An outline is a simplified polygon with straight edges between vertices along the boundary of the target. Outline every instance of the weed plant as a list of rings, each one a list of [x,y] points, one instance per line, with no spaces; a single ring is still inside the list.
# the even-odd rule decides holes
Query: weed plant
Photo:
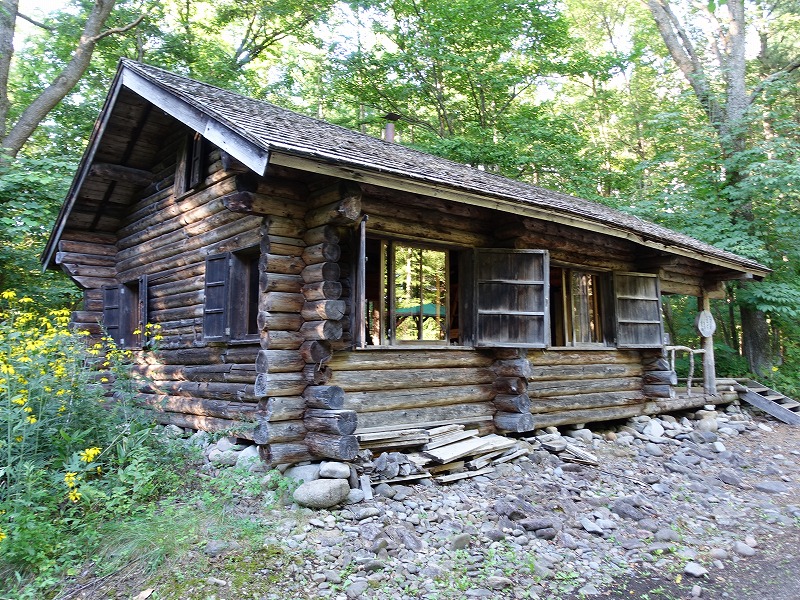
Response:
[[[109,523],[134,519],[147,502],[177,487],[176,468],[164,466],[175,459],[175,450],[154,434],[154,425],[132,403],[136,385],[129,374],[130,353],[118,349],[107,336],[98,342],[68,330],[69,313],[63,310],[39,312],[29,298],[18,298],[12,290],[0,294],[0,597],[48,597],[64,577],[74,574],[79,565],[92,557]]]

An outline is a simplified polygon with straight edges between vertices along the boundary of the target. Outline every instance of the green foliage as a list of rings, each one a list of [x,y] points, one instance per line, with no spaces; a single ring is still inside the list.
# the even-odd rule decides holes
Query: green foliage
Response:
[[[126,357],[107,340],[87,348],[84,338],[67,332],[68,311],[40,312],[33,309],[34,303],[28,298],[17,299],[12,291],[3,292],[0,320],[0,580],[6,585],[39,590],[86,558],[101,540],[103,523],[136,513],[144,502],[175,486],[174,470],[161,468],[175,454],[153,435],[153,426],[131,404],[133,396],[118,392],[112,401],[105,393],[108,386],[115,392],[127,389]]]
[[[70,304],[77,298],[77,290],[62,273],[50,272],[43,273],[38,258],[42,251],[69,184],[71,174],[75,167],[74,159],[70,157],[46,158],[19,157],[15,160],[0,164],[0,263],[0,292],[7,290],[17,290],[21,295],[33,298],[38,304],[56,307]]]

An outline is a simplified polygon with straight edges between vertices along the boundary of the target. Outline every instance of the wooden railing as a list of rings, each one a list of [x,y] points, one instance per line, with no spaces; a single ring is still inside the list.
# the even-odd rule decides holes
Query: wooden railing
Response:
[[[672,371],[675,371],[675,366],[676,354],[679,352],[683,352],[688,353],[689,359],[689,370],[687,380],[687,395],[692,396],[691,388],[694,371],[694,367],[695,363],[694,358],[694,354],[705,354],[705,349],[693,349],[687,346],[673,345],[669,345],[664,348],[669,354],[670,366]]]

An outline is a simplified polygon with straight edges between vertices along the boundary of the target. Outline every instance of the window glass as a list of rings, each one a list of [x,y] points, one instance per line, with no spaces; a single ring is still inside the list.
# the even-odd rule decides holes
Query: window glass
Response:
[[[551,336],[552,343],[557,346],[564,345],[596,344],[604,342],[603,315],[601,297],[601,274],[581,270],[552,267],[550,274]]]
[[[394,294],[394,338],[398,341],[445,341],[447,337],[447,252],[439,250],[434,250],[396,244],[393,248]]]

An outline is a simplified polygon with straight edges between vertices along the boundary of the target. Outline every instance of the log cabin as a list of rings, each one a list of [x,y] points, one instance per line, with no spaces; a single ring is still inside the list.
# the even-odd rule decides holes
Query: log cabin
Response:
[[[262,458],[273,465],[319,457],[352,460],[359,448],[357,435],[452,424],[508,432],[660,413],[719,401],[714,378],[712,331],[704,331],[703,391],[681,394],[667,356],[660,308],[662,294],[696,295],[701,311],[727,280],[765,277],[768,267],[608,207],[485,172],[289,111],[134,61],[123,58],[43,255],[44,267],[64,270],[83,291],[83,308],[73,313],[73,324],[98,336],[104,331],[137,358],[134,370],[143,376],[140,399],[161,422],[198,430],[225,431],[258,444]],[[158,323],[163,338],[155,352],[143,326]]]

